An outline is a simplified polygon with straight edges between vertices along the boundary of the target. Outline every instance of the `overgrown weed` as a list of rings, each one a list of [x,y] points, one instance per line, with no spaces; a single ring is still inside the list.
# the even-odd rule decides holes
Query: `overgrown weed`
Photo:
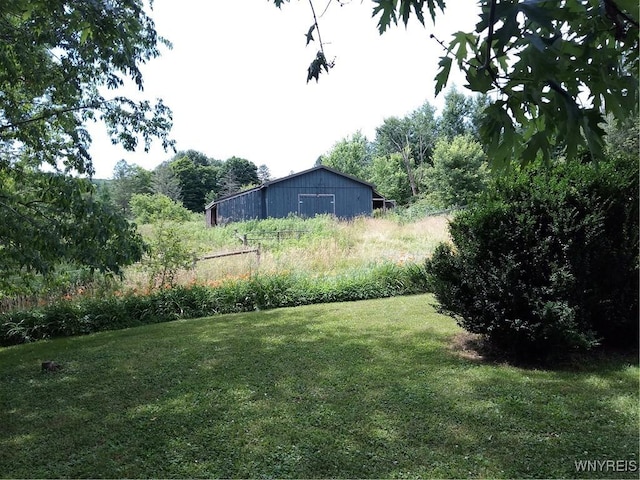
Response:
[[[193,269],[178,270],[172,280],[174,285],[187,286],[197,284],[206,285],[244,277],[267,276],[293,273],[302,278],[356,277],[371,268],[389,263],[420,263],[431,254],[439,242],[448,240],[447,216],[428,217],[410,222],[402,219],[397,212],[380,218],[361,217],[350,221],[341,221],[325,215],[305,220],[295,217],[245,222],[207,229],[203,220],[197,219],[172,225],[172,236],[178,239],[183,249],[198,258],[215,253],[240,251],[244,249],[259,248],[261,254],[251,253],[198,261]],[[1,311],[45,306],[63,300],[110,296],[116,292],[138,294],[150,291],[149,271],[142,263],[126,268],[123,281],[111,278],[107,281],[78,282],[76,278],[66,287],[46,291],[46,295],[38,294],[46,290],[40,288],[30,294],[15,295],[15,299],[5,296]],[[140,225],[139,230],[147,242],[151,242],[155,234],[153,225]],[[241,241],[244,235],[255,241],[245,246]],[[274,236],[274,232],[297,232],[293,235]],[[58,284],[65,279],[59,277]]]

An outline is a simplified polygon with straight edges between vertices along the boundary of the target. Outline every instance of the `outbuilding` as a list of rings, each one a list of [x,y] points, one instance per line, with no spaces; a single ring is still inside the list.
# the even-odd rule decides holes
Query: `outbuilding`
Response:
[[[322,214],[329,214],[342,219],[350,219],[360,216],[371,216],[374,209],[385,209],[390,203],[376,191],[373,185],[350,175],[344,174],[326,166],[321,165],[286,177],[264,183],[260,186],[215,200],[205,207],[205,214],[207,226],[223,225],[229,223],[254,219],[283,218],[293,214],[302,217],[311,217]]]

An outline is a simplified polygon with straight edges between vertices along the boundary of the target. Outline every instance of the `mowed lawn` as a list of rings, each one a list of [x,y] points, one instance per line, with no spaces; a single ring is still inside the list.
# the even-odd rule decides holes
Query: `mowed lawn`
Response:
[[[0,477],[214,477],[287,478],[546,477],[637,478],[639,424],[637,359],[600,360],[559,371],[529,369],[486,363],[462,354],[452,347],[454,337],[461,332],[452,319],[436,314],[430,295],[349,303],[320,305],[182,321],[0,349]],[[616,467],[588,473],[576,471],[576,460],[622,460]],[[57,373],[40,373],[40,362],[54,359],[64,367]]]

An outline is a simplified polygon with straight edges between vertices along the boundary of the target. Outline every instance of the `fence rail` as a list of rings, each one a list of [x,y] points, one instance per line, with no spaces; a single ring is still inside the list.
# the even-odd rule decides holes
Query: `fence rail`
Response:
[[[246,254],[255,253],[259,262],[260,256],[260,247],[257,248],[230,252],[223,252],[206,255],[202,257],[198,258],[198,261],[225,257]]]
[[[284,239],[297,238],[298,240],[304,235],[311,232],[308,230],[281,230],[273,232],[264,232],[256,236],[250,236],[246,234],[239,234],[236,229],[236,237],[246,246],[251,243],[275,240],[278,243]]]

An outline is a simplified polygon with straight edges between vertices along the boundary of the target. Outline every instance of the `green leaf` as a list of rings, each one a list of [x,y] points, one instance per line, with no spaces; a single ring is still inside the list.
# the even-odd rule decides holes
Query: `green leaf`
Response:
[[[428,7],[432,21],[435,23],[436,9],[436,5],[440,10],[443,13],[445,8],[445,4],[444,0],[428,0]]]
[[[411,13],[411,8],[413,7],[416,16],[422,25],[424,26],[424,16],[422,10],[424,0],[401,0],[400,7],[400,11],[403,22],[406,27]]]
[[[490,164],[497,168],[503,168],[511,162],[513,149],[509,142],[513,140],[514,130],[511,119],[505,110],[505,102],[498,100],[487,107],[481,120],[479,132],[481,138],[487,149],[487,154]]]
[[[545,132],[537,132],[526,142],[525,147],[521,154],[522,162],[525,165],[531,163],[536,159],[538,152],[541,152],[546,163],[549,158],[549,146],[547,136]]]
[[[410,18],[413,13],[423,26],[425,25],[424,8],[425,0],[401,0],[398,6],[398,0],[374,0],[373,17],[380,14],[378,25],[379,32],[383,34],[392,23],[397,24],[399,17],[406,27]],[[427,0],[427,4],[432,20],[435,20],[435,12],[437,6],[442,11],[444,11],[444,0]]]
[[[453,38],[448,47],[448,51],[453,51],[456,46],[458,46],[455,56],[460,65],[467,57],[467,44],[469,40],[467,34],[464,32],[459,31],[459,32],[454,33]]]
[[[553,30],[553,25],[554,17],[550,14],[549,9],[544,7],[548,0],[526,0],[519,5],[519,9],[527,18],[548,30]]]
[[[508,62],[508,56],[506,55],[502,55],[497,58],[498,63],[503,72],[508,70],[508,65],[507,60]]]
[[[306,45],[307,45],[312,41],[314,41],[313,34],[314,31],[316,27],[316,26],[315,22],[309,29],[306,35]]]
[[[519,23],[517,20],[518,10],[518,6],[511,1],[501,1],[497,3],[494,21],[494,33],[492,47],[501,52],[507,44],[508,45],[512,38],[517,37],[521,34],[519,27]],[[486,17],[486,22],[487,28],[490,21],[488,7],[486,13],[483,8],[483,17]]]
[[[580,128],[581,124],[581,112],[574,99],[559,87],[555,87],[561,89],[556,91],[561,100],[561,103],[564,107],[563,111],[564,115],[564,124],[560,131],[560,136],[566,147],[566,155],[570,160],[576,157],[578,147],[581,142]],[[550,83],[554,85],[558,85],[554,82]]]
[[[531,34],[526,36],[532,46],[533,45],[539,52],[544,52],[546,45],[539,35],[533,34]]]
[[[452,64],[452,59],[447,56],[440,58],[439,65],[440,69],[438,73],[435,78],[436,82],[435,91],[435,95],[438,95],[447,84]]]
[[[328,63],[322,51],[318,51],[315,58],[310,65],[308,69],[307,84],[311,79],[315,79],[317,83],[320,74],[324,68],[327,73],[333,65]]]
[[[373,18],[380,12],[380,18],[378,22],[378,29],[380,34],[384,33],[390,25],[392,20],[395,23],[397,23],[397,19],[395,10],[397,4],[397,0],[373,0],[376,5],[373,9]]]
[[[637,23],[639,19],[639,11],[638,4],[637,0],[614,0],[620,10],[630,17]]]
[[[585,136],[589,150],[593,158],[597,160],[604,158],[604,145],[603,138],[605,133],[601,126],[604,122],[604,119],[598,111],[594,110],[588,110],[582,117],[582,130]]]
[[[87,42],[92,35],[91,34],[91,30],[88,28],[86,28],[82,30],[82,31],[80,39],[80,43],[83,44]]]
[[[476,92],[485,93],[489,92],[493,87],[493,80],[487,70],[480,68],[475,69],[468,69],[466,78],[468,83],[467,87]]]

